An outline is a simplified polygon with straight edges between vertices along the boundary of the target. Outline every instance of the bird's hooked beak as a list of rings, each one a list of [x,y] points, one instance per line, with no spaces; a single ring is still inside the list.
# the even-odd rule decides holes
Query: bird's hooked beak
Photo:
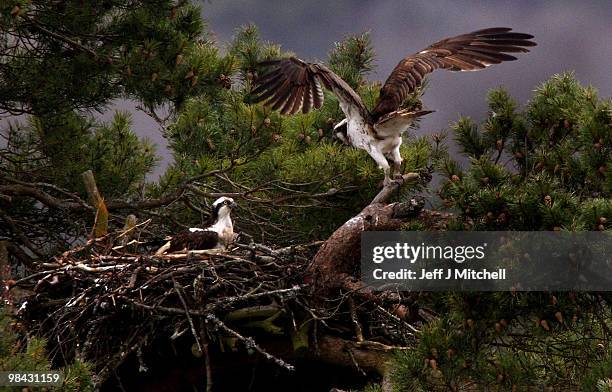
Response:
[[[234,202],[233,202],[229,205],[230,209],[236,209],[238,206],[238,204]]]

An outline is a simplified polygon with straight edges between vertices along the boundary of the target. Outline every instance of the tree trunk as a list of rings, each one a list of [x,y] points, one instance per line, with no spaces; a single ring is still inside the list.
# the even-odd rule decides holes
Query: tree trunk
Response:
[[[387,205],[380,203],[375,203],[369,205],[358,214],[345,223],[333,233],[321,247],[313,259],[307,270],[307,280],[313,287],[316,293],[324,296],[339,288],[353,289],[358,288],[357,278],[359,270],[361,251],[361,234],[366,231],[390,231],[397,230],[403,222],[395,217],[396,204]]]

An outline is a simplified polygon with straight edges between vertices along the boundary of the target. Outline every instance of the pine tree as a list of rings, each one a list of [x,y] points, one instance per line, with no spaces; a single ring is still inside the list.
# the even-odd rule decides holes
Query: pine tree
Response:
[[[214,45],[201,39],[203,24],[198,8],[186,1],[120,1],[86,2],[65,0],[52,2],[39,1],[2,0],[0,10],[3,58],[0,73],[2,102],[0,108],[11,113],[27,113],[41,115],[88,109],[98,110],[104,104],[121,95],[134,96],[148,106],[160,105],[168,99],[179,105],[191,91],[201,89],[215,74],[206,73],[210,64],[201,62],[202,54],[215,53]],[[187,77],[190,72],[200,76],[199,83],[195,83]]]
[[[489,95],[489,115],[479,126],[468,118],[460,118],[451,128],[462,151],[471,161],[466,169],[448,158],[439,167],[446,179],[439,190],[445,205],[458,211],[457,219],[449,224],[449,230],[558,230],[579,231],[608,230],[612,209],[609,167],[612,160],[612,100],[599,100],[594,89],[582,87],[570,73],[555,76],[537,88],[533,97],[522,112],[504,89],[492,90]],[[416,351],[397,354],[395,382],[397,391],[457,391],[469,383],[495,390],[522,390],[527,387],[547,387],[556,390],[596,390],[612,372],[612,346],[607,332],[612,325],[611,296],[605,293],[530,292],[466,293],[455,292],[424,295],[420,301],[441,316],[422,330]]]
[[[199,8],[186,1],[107,1],[103,2],[2,0],[0,4],[0,110],[3,115],[21,115],[1,130],[6,143],[0,151],[0,184],[6,197],[0,205],[0,214],[7,225],[1,225],[0,234],[15,240],[26,252],[10,247],[25,262],[29,254],[41,258],[88,236],[92,217],[82,201],[86,197],[80,174],[92,169],[104,197],[132,201],[143,197],[145,177],[159,160],[150,141],[136,138],[128,113],[117,113],[112,121],[102,124],[93,117],[116,99],[136,100],[142,111],[153,114],[159,107],[172,113],[180,109],[188,97],[219,90],[223,83],[223,73],[229,74],[231,67],[207,38]],[[12,196],[40,194],[57,198],[50,206],[49,198]],[[65,204],[66,197],[81,206]]]
[[[362,207],[377,191],[381,176],[374,163],[360,151],[342,146],[332,139],[332,126],[344,118],[334,94],[326,92],[324,107],[320,110],[293,116],[283,116],[260,105],[249,104],[249,94],[254,82],[260,73],[258,62],[288,55],[277,46],[260,40],[257,30],[253,25],[238,30],[227,50],[237,71],[233,78],[232,89],[202,94],[187,101],[174,122],[167,129],[166,136],[169,140],[175,162],[158,184],[152,188],[152,194],[158,196],[187,178],[198,176],[204,177],[197,185],[206,192],[246,192],[249,196],[239,201],[245,212],[252,215],[243,220],[238,216],[238,223],[245,232],[257,235],[262,242],[273,238],[276,243],[297,242],[323,238]],[[368,34],[349,36],[330,51],[327,61],[330,67],[348,80],[364,98],[367,105],[373,106],[380,86],[364,79],[372,67],[374,55]],[[429,154],[434,145],[423,138],[412,138],[403,148],[406,171],[425,170],[430,165]],[[199,221],[199,214],[182,210],[181,221]],[[220,169],[222,176],[205,176]]]
[[[0,151],[0,236],[9,237],[11,258],[30,266],[90,237],[95,209],[87,205],[80,174],[91,169],[111,212],[111,229],[123,227],[127,213],[153,219],[146,234],[155,237],[203,222],[211,202],[220,194],[233,194],[242,208],[236,219],[239,231],[261,242],[276,245],[326,239],[330,232],[362,209],[378,190],[383,175],[364,152],[341,145],[332,139],[332,126],[344,117],[334,96],[327,91],[322,110],[288,117],[249,102],[250,90],[261,73],[259,61],[291,55],[275,44],[261,41],[254,25],[240,28],[225,51],[212,41],[196,7],[186,1],[32,1],[0,0],[0,111],[27,116],[1,130],[8,143]],[[408,137],[402,148],[404,171],[429,172],[434,164],[443,178],[439,193],[445,207],[457,212],[448,230],[609,230],[612,217],[612,102],[599,99],[594,89],[580,86],[572,75],[557,75],[539,87],[523,111],[502,88],[489,93],[489,113],[482,125],[462,117],[450,128],[470,165],[464,168],[444,152],[444,136]],[[394,379],[397,390],[458,390],[470,382],[485,387],[543,386],[591,389],[602,388],[612,371],[610,296],[592,293],[422,293],[416,300],[441,316],[423,327],[415,350],[398,353]],[[162,127],[175,160],[158,182],[145,185],[143,179],[157,162],[154,145],[135,136],[128,113],[119,113],[108,123],[97,122],[92,114],[117,99],[132,99]],[[373,66],[374,52],[367,34],[347,37],[332,48],[325,62],[359,93],[371,109],[381,86],[366,79]],[[9,332],[0,339],[0,352],[12,361],[47,369],[43,341],[31,338],[21,351],[8,351],[19,339]],[[76,363],[70,378],[88,385],[86,365]],[[412,194],[423,185],[404,186],[399,199]],[[420,91],[405,102],[405,106],[419,106]],[[419,221],[406,226],[407,231],[424,228]],[[15,363],[0,362],[7,369]]]
[[[8,237],[10,258],[30,268],[71,246],[73,241],[83,242],[90,237],[97,205],[90,206],[79,174],[90,168],[110,211],[110,231],[123,226],[126,212],[134,212],[140,218],[156,217],[146,233],[159,237],[185,226],[200,223],[216,193],[238,193],[243,212],[236,218],[241,232],[273,245],[320,239],[361,208],[377,191],[383,175],[364,153],[331,140],[332,126],[343,117],[335,97],[328,92],[323,110],[288,118],[248,102],[253,83],[260,73],[259,60],[288,55],[275,45],[260,40],[255,26],[242,27],[223,55],[202,26],[197,9],[185,2],[129,2],[107,2],[80,8],[73,2],[8,2],[0,3],[3,36],[9,43],[13,36],[40,41],[40,53],[26,46],[2,47],[5,53],[20,53],[21,57],[3,57],[1,80],[17,82],[21,88],[1,90],[0,108],[26,116],[3,130],[9,143],[0,152],[0,197],[1,235]],[[151,143],[135,138],[128,113],[118,113],[110,123],[100,123],[91,115],[116,98],[133,99],[162,127],[175,160],[158,183],[144,185],[142,180],[157,160]],[[365,79],[374,58],[368,35],[348,37],[330,52],[329,65],[350,80],[371,108],[381,87]],[[425,138],[414,138],[404,146],[405,171],[428,170],[431,145]],[[63,12],[60,18],[56,12],[58,6]]]
[[[23,329],[21,324],[15,321],[5,313],[6,308],[0,306],[0,371],[49,371],[51,367],[45,347],[46,343],[44,339],[33,336],[23,337],[15,330],[19,328]],[[65,392],[84,392],[93,391],[93,385],[88,364],[77,360],[71,364],[59,370],[64,374],[64,380],[61,387],[54,388],[54,390]],[[0,387],[0,391],[23,391],[22,387]]]

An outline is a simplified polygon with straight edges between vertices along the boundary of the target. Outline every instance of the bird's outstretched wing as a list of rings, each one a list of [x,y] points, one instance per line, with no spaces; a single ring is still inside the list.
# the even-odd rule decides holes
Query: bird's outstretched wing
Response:
[[[482,69],[490,65],[517,59],[508,53],[529,52],[527,48],[537,44],[531,40],[533,35],[513,32],[511,28],[498,27],[484,29],[438,41],[425,49],[401,60],[386,80],[372,114],[375,121],[388,113],[398,109],[406,99],[421,83],[425,75],[439,68],[454,71],[474,71]]]
[[[250,101],[254,103],[262,102],[274,110],[279,110],[284,114],[294,114],[298,112],[307,113],[313,109],[318,109],[322,106],[324,98],[322,86],[332,91],[338,98],[343,111],[348,116],[355,111],[364,117],[370,115],[358,94],[343,80],[336,74],[323,65],[314,63],[308,63],[294,57],[268,61],[260,63],[261,66],[270,67],[268,72],[256,80],[256,87],[252,92]]]

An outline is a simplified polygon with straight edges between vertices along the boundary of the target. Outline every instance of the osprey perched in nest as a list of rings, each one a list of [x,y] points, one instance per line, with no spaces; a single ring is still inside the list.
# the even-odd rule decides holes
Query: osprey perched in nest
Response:
[[[344,80],[322,64],[308,63],[294,57],[262,62],[261,65],[272,68],[257,80],[257,86],[252,93],[252,102],[263,102],[274,110],[280,110],[282,114],[307,113],[313,108],[322,107],[324,97],[321,85],[335,94],[346,118],[334,127],[336,134],[344,143],[365,150],[385,173],[385,186],[391,182],[389,158],[392,162],[394,176],[401,176],[401,162],[400,148],[403,132],[407,131],[413,120],[430,112],[426,110],[411,111],[401,108],[409,95],[419,87],[425,75],[439,68],[454,71],[476,71],[504,61],[517,60],[511,53],[528,52],[527,47],[535,46],[532,35],[512,32],[510,28],[499,27],[484,29],[441,40],[418,52],[402,59],[386,80],[374,109],[370,112],[365,106],[360,97]]]
[[[221,197],[213,203],[209,226],[205,228],[191,228],[177,234],[158,250],[155,254],[162,254],[168,252],[173,252],[187,250],[223,249],[229,246],[234,240],[233,224],[231,218],[231,211],[238,206],[231,197]]]

